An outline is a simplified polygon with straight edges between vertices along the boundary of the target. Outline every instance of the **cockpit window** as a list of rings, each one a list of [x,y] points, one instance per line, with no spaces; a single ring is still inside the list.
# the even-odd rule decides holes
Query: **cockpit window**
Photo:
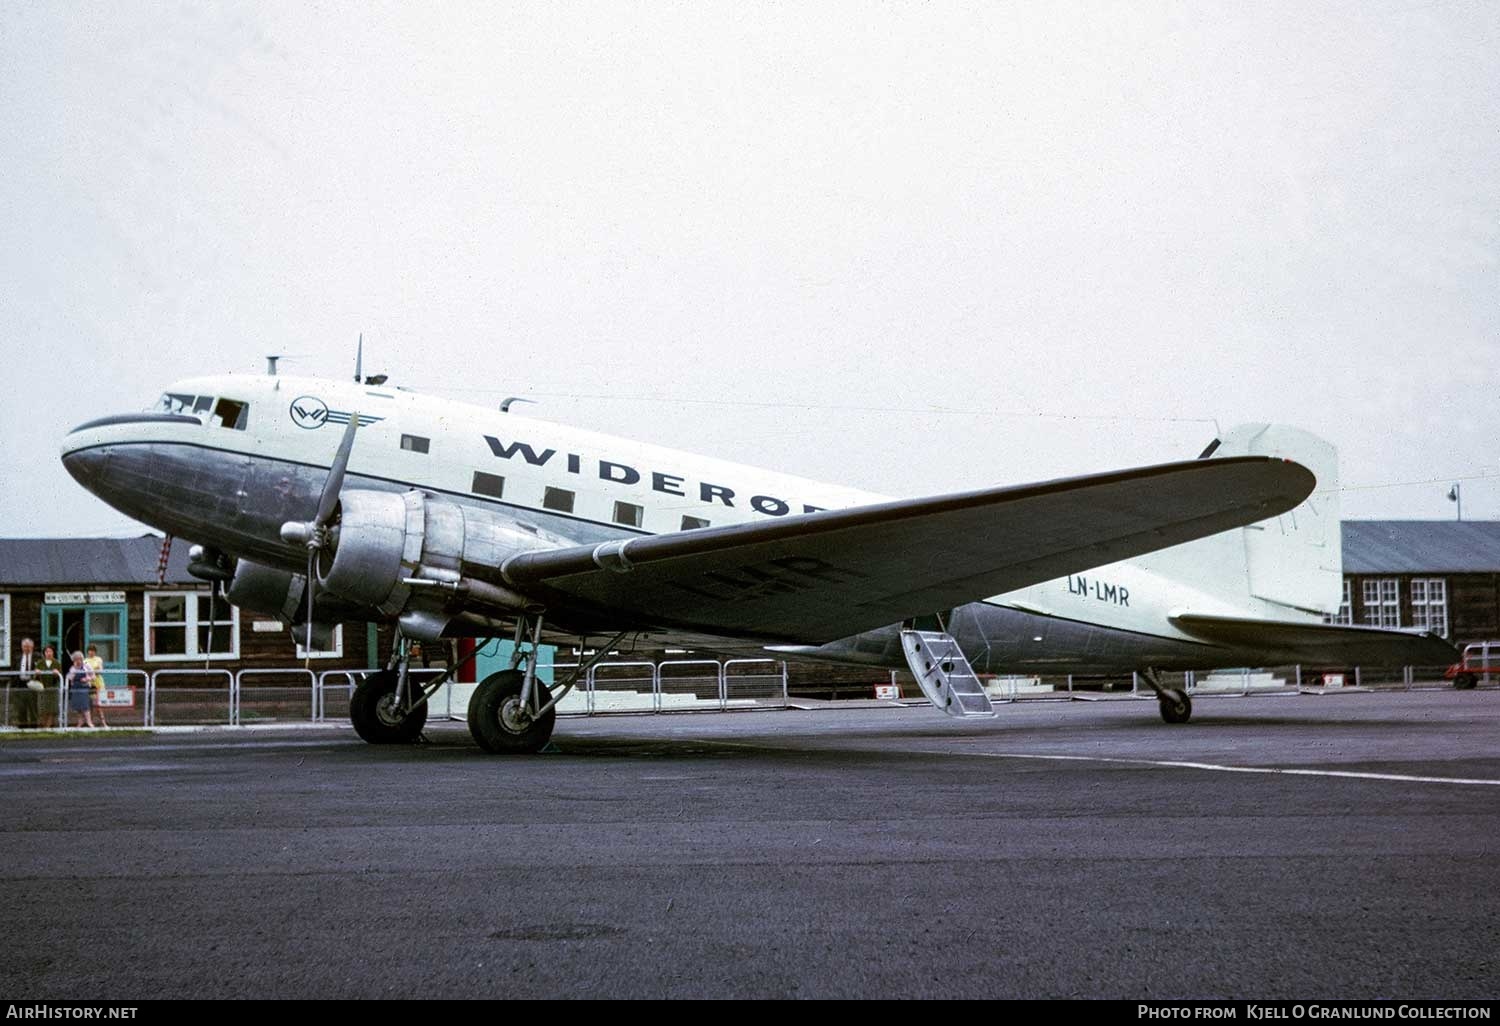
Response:
[[[243,401],[226,398],[169,392],[162,395],[155,405],[152,411],[185,416],[196,416],[200,421],[237,430],[246,430],[249,404]]]
[[[192,395],[177,393],[166,393],[158,401],[155,410],[159,412],[182,415],[192,413],[196,397]]]
[[[221,397],[214,406],[211,422],[220,426],[237,430],[245,430],[248,418],[248,403]]]

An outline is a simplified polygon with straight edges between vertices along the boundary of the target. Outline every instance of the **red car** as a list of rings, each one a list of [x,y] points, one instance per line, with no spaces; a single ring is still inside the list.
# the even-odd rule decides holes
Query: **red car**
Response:
[[[1445,679],[1451,680],[1456,689],[1465,690],[1475,688],[1479,675],[1500,675],[1500,642],[1483,642],[1466,645],[1463,650],[1461,662],[1449,667],[1444,674]]]

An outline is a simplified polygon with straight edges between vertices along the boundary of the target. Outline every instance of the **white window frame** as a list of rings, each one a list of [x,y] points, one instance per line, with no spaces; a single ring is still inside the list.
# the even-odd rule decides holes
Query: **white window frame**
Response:
[[[1412,626],[1434,632],[1445,638],[1449,636],[1448,608],[1448,595],[1445,578],[1413,578],[1410,582],[1412,610]]]
[[[1401,627],[1400,616],[1400,595],[1399,578],[1366,578],[1362,583],[1362,596],[1365,616],[1363,621],[1366,625],[1388,628],[1397,628]]]
[[[1342,594],[1340,607],[1336,613],[1325,618],[1325,622],[1333,624],[1352,626],[1354,624],[1352,612],[1352,580],[1348,577],[1344,577],[1342,581]]]
[[[334,636],[334,647],[330,650],[313,650],[309,656],[305,649],[301,640],[306,638],[305,624],[300,632],[295,625],[291,628],[294,641],[295,651],[295,658],[299,660],[310,659],[334,659],[343,657],[344,640],[343,636],[342,623],[335,625]]]
[[[0,616],[0,623],[4,623],[0,630],[4,633],[0,638],[0,661],[0,667],[7,667],[11,665],[11,646],[12,642],[11,623],[11,595],[7,593],[0,593],[0,608],[3,608],[3,616]]]
[[[186,590],[179,591],[149,590],[144,593],[142,650],[144,662],[190,662],[204,659],[206,655],[198,650],[199,629],[203,624],[198,615],[199,601],[203,603],[203,613],[207,614],[209,592]],[[155,654],[151,642],[153,622],[152,613],[153,599],[180,596],[185,600],[185,654]],[[213,651],[207,658],[228,661],[238,660],[240,656],[240,623],[239,608],[229,603],[227,599],[221,597],[215,600],[215,616],[219,615],[220,609],[227,607],[229,611],[228,621],[231,627],[231,646],[227,652]],[[163,626],[176,624],[169,621],[162,621]],[[220,618],[214,622],[226,622]]]

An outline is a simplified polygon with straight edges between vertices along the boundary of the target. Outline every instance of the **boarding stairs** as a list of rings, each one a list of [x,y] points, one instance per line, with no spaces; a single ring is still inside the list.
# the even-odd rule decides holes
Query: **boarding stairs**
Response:
[[[901,641],[908,665],[923,693],[938,708],[956,718],[994,716],[995,712],[987,692],[955,639],[947,632],[906,629],[901,632]]]

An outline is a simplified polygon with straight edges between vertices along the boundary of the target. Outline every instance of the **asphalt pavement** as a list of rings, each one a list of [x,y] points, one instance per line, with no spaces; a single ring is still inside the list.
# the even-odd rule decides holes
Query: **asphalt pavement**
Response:
[[[1500,994],[1500,691],[1199,699],[1192,724],[1165,726],[1150,701],[1040,702],[1004,706],[994,720],[954,722],[926,707],[560,719],[552,753],[516,759],[483,755],[461,723],[432,724],[418,747],[367,747],[347,727],[0,740],[0,892],[5,910],[0,996],[12,999],[211,997],[728,997],[1493,998]]]

